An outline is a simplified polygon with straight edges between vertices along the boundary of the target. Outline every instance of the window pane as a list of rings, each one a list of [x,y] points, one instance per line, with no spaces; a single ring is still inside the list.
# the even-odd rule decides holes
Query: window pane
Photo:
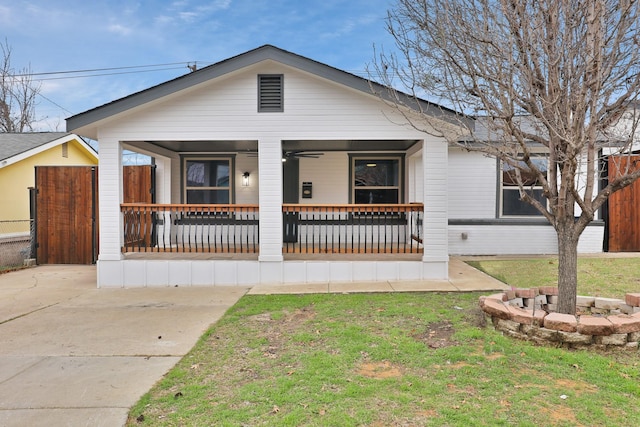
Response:
[[[512,216],[541,216],[542,214],[534,207],[530,204],[519,199],[521,198],[518,190],[504,189],[503,192],[503,215]],[[546,200],[541,189],[535,189],[533,190],[527,190],[533,197],[541,202],[546,207]]]
[[[229,198],[229,190],[187,190],[187,204],[228,204],[230,199]]]
[[[504,162],[502,164],[502,178],[504,186],[517,186],[517,180],[515,168]],[[521,165],[520,172],[523,183],[526,186],[536,185],[538,181],[536,173],[528,168],[524,162],[519,162],[519,165]],[[548,161],[546,157],[533,157],[532,162],[537,169],[546,175],[548,167]]]
[[[399,186],[399,159],[371,159],[367,160],[363,159],[361,160],[355,160],[354,181],[354,186]]]
[[[187,187],[229,187],[230,183],[229,175],[230,169],[228,160],[187,160],[186,165]]]
[[[355,189],[355,204],[393,204],[398,203],[398,189]]]

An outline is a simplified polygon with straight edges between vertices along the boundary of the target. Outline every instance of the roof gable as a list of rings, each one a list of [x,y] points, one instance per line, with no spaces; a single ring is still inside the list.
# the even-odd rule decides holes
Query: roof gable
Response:
[[[75,140],[91,155],[97,159],[97,152],[79,136],[75,134],[66,132],[30,132],[28,133],[0,133],[0,167],[4,167],[15,163],[61,144]]]
[[[222,61],[158,85],[130,95],[76,115],[67,119],[67,130],[73,131],[86,127],[95,127],[97,123],[129,110],[136,108],[184,90],[267,60],[275,61],[365,93],[369,95],[377,93],[384,97],[387,92],[386,88],[379,84],[355,75],[305,57],[292,53],[270,45],[265,45],[258,48]],[[459,123],[460,115],[452,110],[421,100],[417,102],[407,95],[398,92],[397,96],[405,97],[408,105],[416,104],[416,109],[420,111],[455,123]]]

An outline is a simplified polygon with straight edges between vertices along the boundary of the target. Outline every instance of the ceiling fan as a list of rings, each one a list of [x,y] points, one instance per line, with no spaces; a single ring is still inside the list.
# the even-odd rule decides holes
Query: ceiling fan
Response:
[[[290,158],[318,158],[325,154],[321,152],[309,152],[305,150],[284,150],[282,154],[282,160],[283,162]],[[251,157],[258,157],[258,152],[252,152],[248,155]]]
[[[283,151],[283,159],[292,158],[318,158],[324,154],[325,153],[319,152],[310,152],[303,150],[295,150],[291,151]]]

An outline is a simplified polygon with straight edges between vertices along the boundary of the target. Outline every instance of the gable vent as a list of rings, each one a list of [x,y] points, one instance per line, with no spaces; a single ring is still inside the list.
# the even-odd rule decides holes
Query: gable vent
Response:
[[[258,75],[258,112],[284,112],[283,101],[283,75]]]

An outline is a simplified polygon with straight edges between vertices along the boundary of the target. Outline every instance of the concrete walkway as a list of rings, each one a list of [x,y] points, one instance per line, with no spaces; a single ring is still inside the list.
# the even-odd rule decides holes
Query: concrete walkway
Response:
[[[0,275],[0,426],[118,426],[124,424],[130,407],[190,350],[204,331],[219,319],[245,293],[260,294],[326,292],[449,291],[493,291],[507,286],[453,258],[450,263],[450,281],[438,281],[301,285],[241,287],[193,287],[117,289],[97,289],[95,283],[95,266],[41,266]]]

